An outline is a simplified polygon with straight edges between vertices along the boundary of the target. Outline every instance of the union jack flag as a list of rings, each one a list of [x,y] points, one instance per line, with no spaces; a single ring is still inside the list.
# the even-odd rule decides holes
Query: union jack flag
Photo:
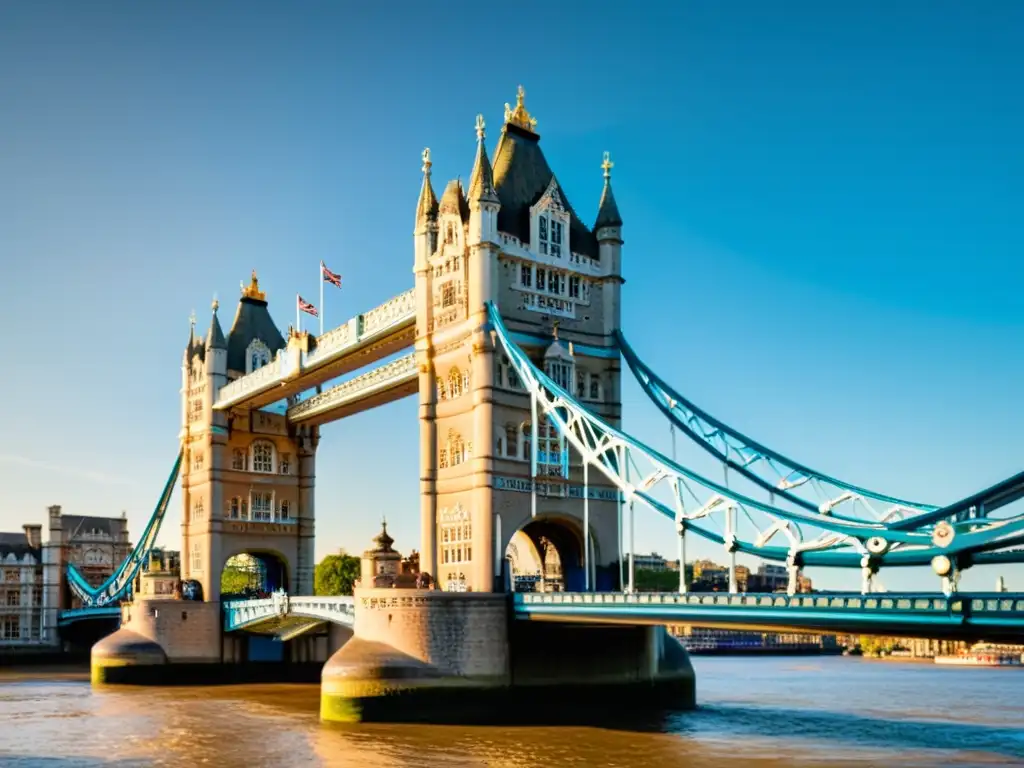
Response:
[[[300,311],[305,312],[315,317],[318,317],[318,309],[311,303],[307,302],[300,297],[302,296],[297,296],[298,308]]]
[[[330,283],[340,288],[342,287],[342,278],[340,274],[333,272],[326,267],[322,261],[321,264],[322,278],[324,282]]]

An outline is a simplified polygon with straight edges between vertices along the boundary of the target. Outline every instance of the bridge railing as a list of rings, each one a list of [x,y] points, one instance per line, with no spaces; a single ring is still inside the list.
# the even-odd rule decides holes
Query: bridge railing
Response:
[[[225,631],[232,631],[277,618],[284,618],[290,615],[316,619],[350,626],[354,623],[355,606],[353,596],[291,596],[283,592],[276,592],[265,598],[257,598],[230,600],[223,602],[224,626]]]
[[[300,402],[287,409],[287,416],[289,420],[308,418],[359,400],[377,392],[383,391],[416,378],[417,374],[415,354],[408,354],[373,369]]]
[[[415,288],[403,293],[323,334],[317,341],[315,348],[300,358],[300,369],[312,371],[340,358],[364,344],[415,321]],[[279,354],[270,364],[237,379],[221,388],[216,397],[215,408],[220,409],[228,407],[269,388],[295,373],[289,366],[286,354]]]
[[[901,612],[947,614],[970,613],[974,615],[1019,613],[1024,621],[1024,596],[1005,593],[955,593],[949,597],[924,593],[898,594],[894,593],[862,594],[821,593],[790,595],[778,593],[751,593],[737,594],[715,593],[637,593],[633,594],[613,593],[556,593],[520,593],[515,595],[516,605],[575,606],[680,606],[726,608],[744,608],[878,612]]]

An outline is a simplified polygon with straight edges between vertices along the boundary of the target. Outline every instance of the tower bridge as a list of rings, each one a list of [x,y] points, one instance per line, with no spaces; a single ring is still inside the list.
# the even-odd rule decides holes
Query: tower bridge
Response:
[[[99,589],[70,578],[83,600],[104,610],[126,596],[162,520],[172,486],[180,474],[183,501],[182,574],[187,600],[136,599],[122,607],[122,629],[94,648],[94,677],[101,681],[131,680],[134,670],[234,663],[245,658],[245,636],[256,631],[287,639],[309,660],[324,650],[301,645],[312,628],[333,625],[338,648],[323,670],[324,718],[372,716],[381,691],[429,697],[441,689],[480,693],[548,687],[590,697],[596,689],[667,691],[684,704],[693,702],[694,677],[685,652],[659,625],[677,621],[727,626],[926,632],[962,637],[1019,636],[1024,625],[1024,595],[958,595],[958,575],[973,565],[1024,560],[1024,517],[1012,507],[1024,492],[1024,472],[952,505],[909,501],[854,485],[789,459],[706,413],[657,375],[628,343],[621,327],[623,224],[612,190],[610,157],[603,157],[603,185],[592,227],[583,223],[549,166],[521,89],[514,109],[508,105],[491,163],[482,117],[468,187],[452,179],[437,198],[427,149],[413,226],[413,288],[323,334],[276,327],[255,271],[242,290],[230,330],[223,333],[215,301],[206,337],[197,337],[194,320],[182,362],[180,455],[138,551]],[[313,598],[316,457],[321,430],[331,422],[415,394],[419,402],[421,566],[440,589],[385,590],[362,586],[353,598]],[[635,517],[639,513],[664,518],[684,562],[687,540],[696,535],[722,546],[730,560],[731,594],[709,598],[690,595],[682,567],[678,594],[643,596],[633,590]],[[723,464],[724,481],[712,481],[621,430],[622,360],[672,426]],[[270,596],[243,600],[221,595],[221,574],[228,560],[242,552],[274,565]],[[736,552],[787,564],[791,587],[789,595],[735,595]],[[931,565],[942,585],[934,595],[874,596],[880,569]],[[809,564],[849,568],[859,583],[849,595],[794,596],[801,569]],[[559,559],[566,594],[508,595],[513,574],[538,571],[550,556]]]

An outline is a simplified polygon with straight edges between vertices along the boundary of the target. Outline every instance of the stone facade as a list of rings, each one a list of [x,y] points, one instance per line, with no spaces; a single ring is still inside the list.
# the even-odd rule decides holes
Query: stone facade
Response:
[[[65,585],[65,571],[67,563],[73,563],[90,586],[98,586],[108,579],[133,550],[125,512],[119,517],[84,516],[65,514],[59,504],[48,508],[49,526],[49,540],[47,544],[55,567],[54,589],[60,609],[81,607],[81,603]]]
[[[243,288],[234,323],[226,338],[220,328],[216,302],[205,343],[191,335],[182,366],[182,417],[183,579],[199,581],[205,601],[219,601],[221,572],[229,557],[244,552],[269,557],[282,563],[286,583],[273,585],[297,594],[313,594],[314,499],[315,452],[318,441],[318,429],[291,425],[284,415],[265,410],[243,409],[233,412],[214,411],[213,404],[220,387],[271,362],[273,355],[297,354],[308,341],[308,335],[291,332],[286,343],[270,318],[266,300],[254,273],[250,285]]]
[[[0,647],[52,645],[57,642],[55,616],[48,601],[57,590],[46,590],[45,579],[51,569],[45,567],[40,525],[24,525],[22,533],[0,533]]]
[[[536,514],[534,518],[530,492],[531,400],[485,330],[487,302],[494,302],[519,343],[537,364],[614,426],[621,417],[620,370],[613,333],[619,328],[621,273],[621,223],[611,192],[606,157],[605,190],[594,231],[581,224],[540,151],[536,123],[525,110],[522,91],[515,110],[508,109],[492,168],[484,144],[484,120],[477,118],[478,148],[467,194],[459,181],[449,182],[439,203],[432,188],[430,151],[424,153],[424,178],[417,210],[414,240],[420,410],[421,518],[421,569],[433,575],[442,589],[488,592],[500,588],[511,541],[518,539],[517,551],[528,551],[532,560],[543,561],[544,540],[533,529],[537,522],[563,530],[558,548],[561,564],[575,588],[582,588],[583,549],[589,545],[592,585],[597,568],[618,561],[618,499],[613,489],[591,476],[590,531],[582,532],[582,468],[579,456],[570,454],[567,473],[561,462],[562,452],[571,450],[539,424],[542,458]]]

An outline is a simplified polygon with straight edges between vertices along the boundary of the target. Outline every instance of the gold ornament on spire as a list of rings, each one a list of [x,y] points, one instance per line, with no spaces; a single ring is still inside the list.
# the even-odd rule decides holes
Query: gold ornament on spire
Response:
[[[527,111],[524,104],[525,96],[525,90],[521,84],[517,90],[517,102],[516,107],[513,111],[508,103],[505,104],[505,122],[510,123],[529,131],[534,132],[536,128],[537,122]]]
[[[263,301],[267,300],[265,292],[260,291],[257,274],[254,268],[251,275],[251,282],[249,286],[243,286],[242,291],[242,297]]]
[[[219,308],[219,302],[216,294],[214,294],[211,306],[213,312],[216,313]]]
[[[614,168],[614,163],[610,159],[610,153],[606,150],[603,155],[603,161],[601,167],[603,170],[604,179],[610,179],[612,166]]]
[[[423,162],[422,171],[425,175],[430,175],[432,163],[430,157],[430,148],[425,148],[422,153],[422,158]]]
[[[475,128],[478,141],[483,141],[485,138],[485,123],[484,118],[482,114],[478,114],[476,118]]]
[[[197,320],[194,308],[190,314],[189,318],[190,326],[193,332],[195,329],[196,324]]]

